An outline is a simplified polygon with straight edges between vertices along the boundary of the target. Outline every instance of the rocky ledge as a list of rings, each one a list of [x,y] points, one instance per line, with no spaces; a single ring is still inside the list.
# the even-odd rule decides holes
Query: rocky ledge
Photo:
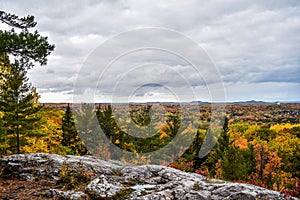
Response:
[[[62,199],[130,199],[153,200],[166,199],[164,200],[179,199],[211,200],[218,199],[241,199],[245,200],[268,199],[297,199],[295,198],[287,197],[280,193],[255,186],[247,184],[235,183],[212,179],[193,173],[186,173],[169,167],[153,165],[129,165],[116,161],[106,161],[95,158],[91,156],[63,156],[52,154],[39,154],[24,154],[7,156],[0,159],[1,176],[30,182],[35,182],[41,180],[49,180],[55,183],[54,187],[50,187],[43,195],[44,198]]]

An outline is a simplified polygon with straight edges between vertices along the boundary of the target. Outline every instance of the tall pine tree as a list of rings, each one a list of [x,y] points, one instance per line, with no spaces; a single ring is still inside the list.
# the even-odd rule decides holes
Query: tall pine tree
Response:
[[[42,37],[37,30],[33,31],[28,30],[35,27],[37,23],[34,20],[34,16],[28,16],[21,18],[13,14],[0,10],[0,22],[7,25],[11,28],[9,29],[0,30],[0,115],[1,121],[0,142],[1,142],[0,146],[5,147],[10,146],[6,149],[6,153],[20,153],[22,144],[26,142],[26,137],[35,134],[34,130],[39,123],[39,118],[36,116],[39,109],[37,102],[38,96],[35,90],[28,81],[27,74],[27,70],[33,67],[36,62],[42,65],[46,65],[48,56],[54,49],[54,45],[49,44],[46,37]]]

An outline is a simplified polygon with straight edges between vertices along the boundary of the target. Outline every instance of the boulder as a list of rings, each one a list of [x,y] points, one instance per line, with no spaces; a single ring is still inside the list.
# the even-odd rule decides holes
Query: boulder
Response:
[[[175,169],[164,166],[152,165],[131,165],[122,163],[117,161],[101,160],[91,156],[63,156],[52,154],[36,153],[38,154],[23,154],[7,156],[0,159],[0,165],[2,170],[2,174],[6,176],[10,175],[21,180],[32,181],[43,179],[53,180],[61,184],[62,189],[49,188],[47,197],[51,197],[63,199],[118,199],[157,200],[163,199],[167,200],[180,199],[210,200],[225,199],[239,199],[248,200],[265,199],[272,200],[287,199],[287,197],[280,193],[255,186],[247,184],[227,182],[220,180],[208,179],[204,176],[193,173],[188,173]],[[68,184],[72,189],[63,186]],[[298,199],[290,197],[288,199]]]

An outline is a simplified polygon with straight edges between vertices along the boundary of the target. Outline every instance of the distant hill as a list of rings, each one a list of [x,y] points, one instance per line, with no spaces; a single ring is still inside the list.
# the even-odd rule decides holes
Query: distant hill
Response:
[[[273,103],[261,101],[251,100],[249,101],[244,101],[234,102],[230,102],[230,104],[273,104]]]

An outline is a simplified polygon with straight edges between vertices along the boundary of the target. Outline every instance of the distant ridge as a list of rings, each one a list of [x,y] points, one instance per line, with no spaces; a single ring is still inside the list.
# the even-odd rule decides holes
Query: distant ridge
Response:
[[[246,101],[232,102],[227,103],[229,104],[275,104],[271,102],[258,101],[254,100],[249,100],[251,101]]]
[[[260,101],[252,100],[248,100],[250,101],[244,101],[228,102],[220,102],[214,103],[210,102],[196,101],[189,102],[193,104],[195,103],[198,103],[198,105],[213,104],[235,104],[239,105],[244,104],[274,104],[274,102],[268,102]],[[279,103],[277,102],[275,102],[275,103]]]

